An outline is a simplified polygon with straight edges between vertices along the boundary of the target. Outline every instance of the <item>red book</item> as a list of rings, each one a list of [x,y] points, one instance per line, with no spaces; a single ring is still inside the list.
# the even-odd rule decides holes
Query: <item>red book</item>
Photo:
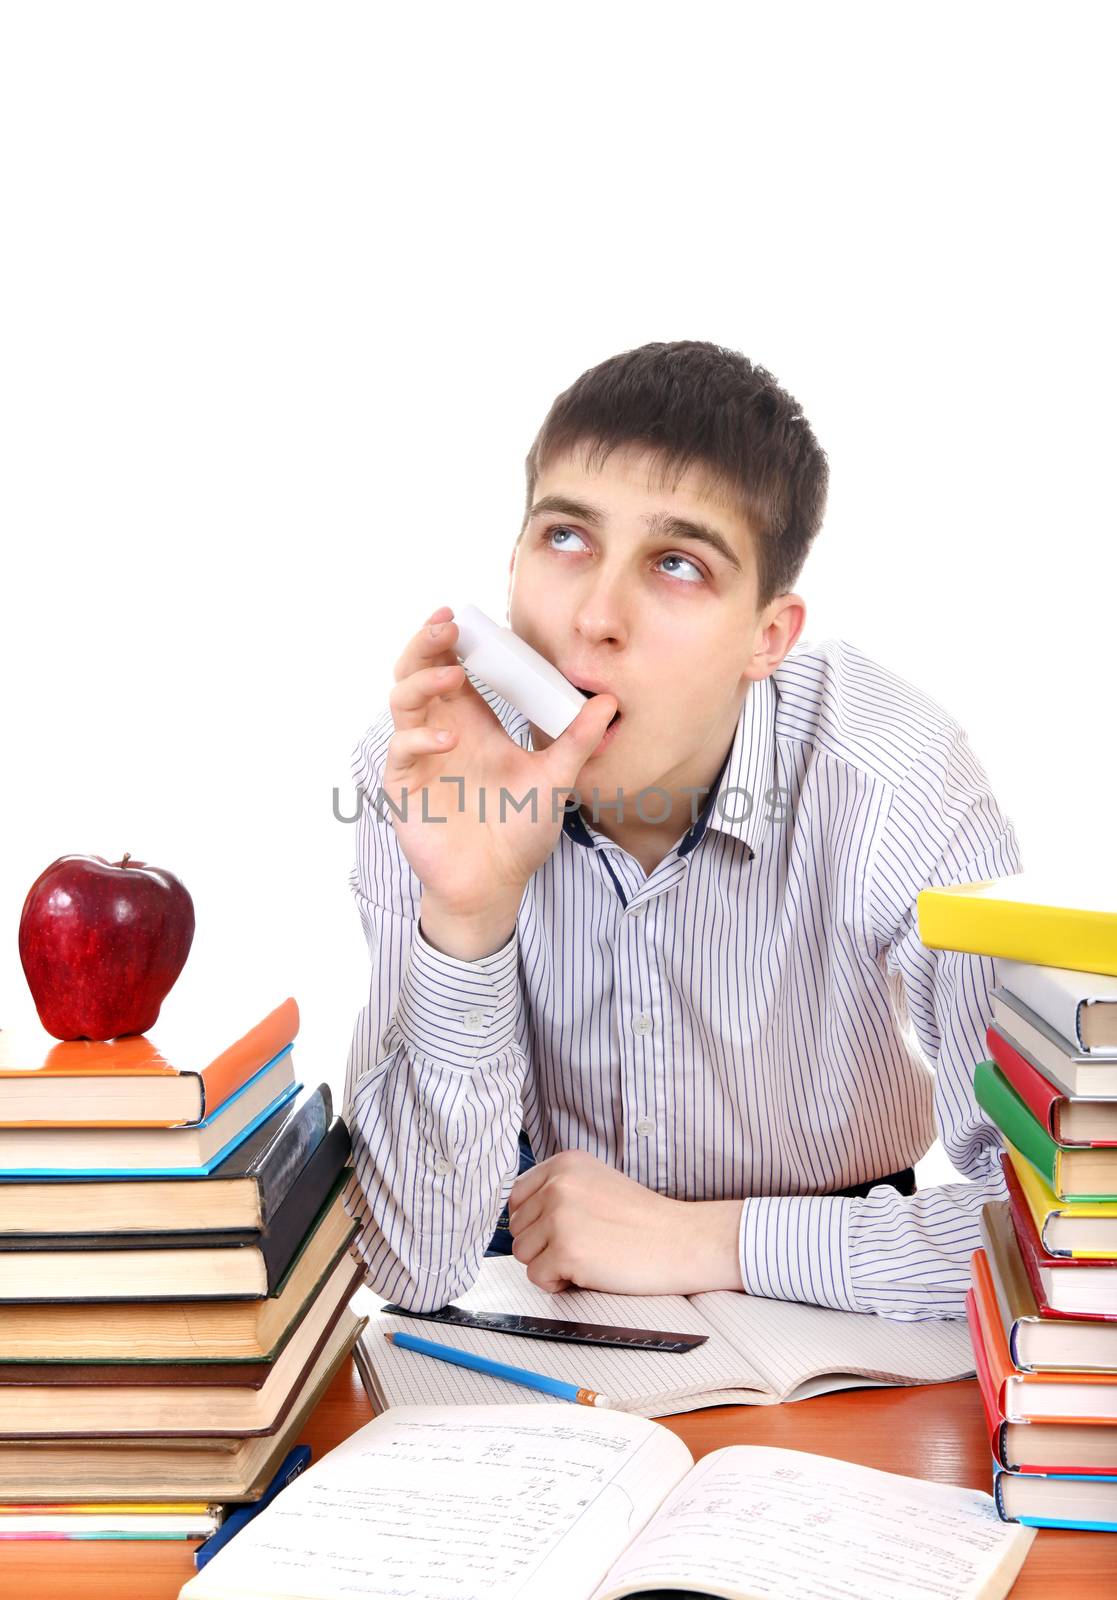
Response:
[[[1036,1064],[994,1025],[989,1025],[985,1035],[988,1052],[1002,1073],[1039,1123],[1056,1143],[1075,1148],[1104,1148],[1117,1146],[1117,1100],[1092,1100],[1068,1096],[1063,1088],[1046,1077]]]
[[[1117,1258],[1053,1256],[1044,1247],[1036,1231],[1033,1217],[1010,1158],[1002,1152],[1001,1163],[1008,1187],[1008,1198],[1013,1228],[1022,1261],[1041,1316],[1081,1319],[1117,1320],[1117,1312],[1101,1309],[1087,1299],[1096,1272],[1111,1273],[1117,1266]],[[1088,1280],[1081,1277],[1083,1271],[1092,1273]],[[1117,1275],[1111,1280],[1117,1288]]]

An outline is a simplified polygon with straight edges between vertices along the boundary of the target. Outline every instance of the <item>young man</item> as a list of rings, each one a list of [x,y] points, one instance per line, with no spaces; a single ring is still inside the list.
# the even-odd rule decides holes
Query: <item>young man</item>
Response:
[[[371,995],[355,1026],[345,1092],[356,1162],[348,1199],[372,1288],[417,1310],[445,1304],[472,1284],[506,1196],[514,1253],[537,1285],[648,1293],[729,1289],[905,1318],[960,1315],[982,1201],[1003,1195],[997,1136],[972,1099],[972,1068],[984,1055],[993,962],[922,947],[915,920],[921,888],[1020,872],[1018,844],[959,725],[931,699],[838,639],[796,649],[806,605],[792,590],[825,511],[827,461],[799,408],[766,371],[711,343],[645,345],[594,367],[555,401],[527,459],[527,513],[509,565],[508,624],[592,697],[567,732],[553,741],[457,665],[450,608],[439,607],[402,650],[388,707],[357,747],[352,773],[362,794],[353,885],[372,959]],[[915,1192],[912,1168],[937,1132],[964,1181]],[[521,1125],[538,1164],[516,1176]]]

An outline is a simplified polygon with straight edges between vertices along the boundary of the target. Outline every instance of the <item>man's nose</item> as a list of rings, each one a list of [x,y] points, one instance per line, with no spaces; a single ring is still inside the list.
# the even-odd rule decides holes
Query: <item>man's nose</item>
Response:
[[[599,572],[589,581],[579,597],[573,621],[575,631],[590,643],[622,643],[627,640],[630,625],[622,575]]]

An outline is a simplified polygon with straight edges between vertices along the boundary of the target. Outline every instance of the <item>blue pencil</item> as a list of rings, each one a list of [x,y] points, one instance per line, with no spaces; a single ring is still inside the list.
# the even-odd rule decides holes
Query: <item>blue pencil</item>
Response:
[[[609,1398],[585,1387],[581,1387],[528,1370],[508,1365],[455,1348],[432,1342],[402,1332],[384,1334],[387,1341],[409,1350],[505,1380],[576,1403],[592,1407],[607,1408],[612,1404]]]

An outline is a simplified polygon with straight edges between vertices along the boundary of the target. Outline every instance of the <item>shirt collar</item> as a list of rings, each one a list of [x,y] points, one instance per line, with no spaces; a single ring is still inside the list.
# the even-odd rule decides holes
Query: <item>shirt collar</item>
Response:
[[[694,821],[676,847],[676,854],[685,858],[698,844],[708,827],[741,841],[753,859],[761,843],[776,796],[775,724],[778,693],[773,676],[751,683],[743,705],[731,747]],[[562,830],[573,842],[592,848],[612,842],[586,825],[575,804],[566,809]]]

